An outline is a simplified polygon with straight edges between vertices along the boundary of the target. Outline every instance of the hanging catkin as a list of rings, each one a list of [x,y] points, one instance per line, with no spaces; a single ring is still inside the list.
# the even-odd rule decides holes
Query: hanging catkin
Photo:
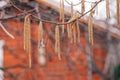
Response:
[[[116,0],[116,4],[117,6],[116,11],[117,23],[119,26],[120,24],[120,0]]]
[[[70,24],[67,24],[67,30],[68,38],[70,38],[70,26],[69,28]]]
[[[24,50],[26,50],[27,46],[27,36],[26,38],[27,34],[27,29],[28,25],[29,25],[27,20],[27,16],[26,15],[24,22]]]
[[[73,40],[75,44],[76,42],[76,38],[77,40],[76,35],[76,25],[75,27],[76,22],[74,22],[73,25]]]
[[[28,54],[29,60],[29,68],[31,68],[31,39],[30,41],[31,37],[30,24],[30,20],[29,16],[31,15],[27,15],[25,18],[24,23],[24,50],[30,54]]]
[[[110,11],[109,4],[109,0],[106,0],[106,14],[107,18],[110,18]]]
[[[70,35],[70,42],[73,43],[73,23],[70,23],[69,29]]]
[[[65,25],[62,25],[62,33],[64,33],[64,31]],[[64,21],[63,22],[64,24]]]
[[[29,16],[28,14],[25,18],[24,23],[24,51],[25,49],[28,53],[29,52],[29,48],[28,44],[29,46],[30,33],[30,21]]]
[[[79,20],[76,21],[77,31],[77,35],[78,43],[80,43],[80,31],[79,24]]]
[[[60,14],[60,22],[61,20],[63,24],[64,22],[64,0],[60,0],[60,12],[59,10]],[[62,33],[64,33],[64,25],[62,25]]]
[[[60,7],[59,12],[60,16],[59,18],[61,21],[62,17],[62,0],[60,0]]]
[[[58,55],[58,59],[61,60],[60,47],[60,35],[59,30],[59,26],[56,26],[55,31],[55,51]]]
[[[62,23],[64,23],[64,0],[62,0]],[[62,33],[64,33],[64,27],[66,26],[62,25]]]
[[[76,31],[77,35],[76,33],[76,39],[79,43],[80,41],[80,36],[79,23],[79,19],[77,19],[79,16],[80,15],[76,12],[74,15],[76,19],[75,23]]]
[[[38,51],[40,47],[40,43],[42,39],[43,35],[43,26],[42,21],[39,22],[38,33]]]
[[[85,1],[83,0],[81,0],[81,13],[84,14],[85,10]]]
[[[74,9],[73,2],[71,2],[71,3],[71,18],[73,15],[74,11],[73,7]]]
[[[91,10],[89,15],[88,26],[89,39],[89,41],[91,44],[92,46],[93,44],[93,28],[92,21],[93,11]]]
[[[73,36],[76,34],[76,31],[75,34],[74,33],[74,27],[76,22],[75,21],[73,22],[68,24],[67,28],[68,32],[68,39],[69,37],[71,44],[73,42],[76,37],[77,36]],[[78,18],[80,16],[76,13],[74,13],[68,22],[72,21]],[[76,30],[76,26],[75,29]],[[69,27],[68,28],[68,26],[69,26]]]
[[[67,26],[68,38],[69,38],[71,43],[74,43],[72,42],[77,40],[75,40],[76,36],[74,36],[76,33],[75,31],[75,34],[74,33],[74,28],[75,24],[74,26],[75,23],[74,19],[75,20],[80,16],[75,12],[74,14],[70,14],[72,15],[69,21],[68,20],[69,25],[68,23]],[[73,9],[72,7],[71,10]],[[74,21],[74,22],[70,22],[73,21]],[[75,29],[76,31],[76,27]],[[71,2],[71,4],[72,4],[72,3]]]
[[[60,20],[62,20],[63,22],[64,18],[64,0],[60,0],[60,12],[59,10],[60,14]]]
[[[71,43],[73,42],[72,33],[72,23],[68,24],[67,25],[68,38],[69,38]]]

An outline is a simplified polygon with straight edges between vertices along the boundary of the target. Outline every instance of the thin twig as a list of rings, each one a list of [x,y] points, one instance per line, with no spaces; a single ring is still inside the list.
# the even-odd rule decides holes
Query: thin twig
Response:
[[[0,25],[3,30],[7,35],[13,39],[15,39],[15,37],[7,31],[2,23],[0,21]]]
[[[29,10],[25,12],[11,16],[3,18],[0,18],[0,21],[8,20],[11,19],[23,16],[28,15],[26,14],[31,13],[35,11],[35,9],[30,9],[32,10]]]

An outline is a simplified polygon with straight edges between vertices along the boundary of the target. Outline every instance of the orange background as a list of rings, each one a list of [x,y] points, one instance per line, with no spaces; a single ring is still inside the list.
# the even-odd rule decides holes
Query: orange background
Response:
[[[41,66],[38,62],[38,56],[37,45],[38,31],[37,33],[38,27],[38,23],[36,22],[32,22],[31,25],[31,34],[32,40],[31,38],[32,48],[32,69],[26,68],[21,67],[21,65],[26,66],[28,66],[28,53],[25,52],[23,48],[23,22],[18,20],[9,20],[5,21],[6,28],[11,34],[15,36],[15,39],[12,39],[6,35],[4,31],[0,28],[0,39],[4,39],[5,40],[4,53],[4,66],[5,68],[13,66],[9,69],[7,70],[15,76],[16,77],[12,78],[7,72],[3,73],[5,74],[5,79],[3,80],[9,80],[13,79],[17,78],[19,80],[60,80],[88,80],[87,77],[87,71],[88,71],[87,67],[86,54],[83,50],[85,50],[86,46],[85,32],[83,31],[81,31],[81,36],[80,40],[81,42],[76,44],[72,43],[70,43],[69,39],[65,36],[61,39],[61,49],[62,59],[63,60],[59,61],[57,55],[54,51],[54,47],[55,41],[50,37],[49,32],[53,32],[54,34],[54,29],[51,24],[47,23],[44,23],[45,37],[44,35],[46,47],[46,56],[47,62],[45,66]],[[96,42],[97,47],[93,48],[93,53],[96,59],[104,59],[107,52],[102,46],[103,45],[98,42]],[[95,61],[97,65],[100,70],[103,70],[104,62],[104,61],[99,60],[95,60]],[[100,76],[97,74],[93,74],[93,80],[102,80]],[[14,66],[18,65],[15,68]],[[80,47],[81,45],[82,47],[82,48]],[[67,35],[66,33],[64,34]]]

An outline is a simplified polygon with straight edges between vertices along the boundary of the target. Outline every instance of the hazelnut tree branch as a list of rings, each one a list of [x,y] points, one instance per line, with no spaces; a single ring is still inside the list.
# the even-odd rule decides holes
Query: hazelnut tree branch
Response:
[[[88,11],[81,15],[79,17],[68,22],[63,22],[65,23],[60,22],[50,21],[38,18],[38,17],[32,14],[32,13],[36,11],[37,10],[33,9],[27,11],[23,11],[20,9],[19,10],[17,6],[17,8],[20,12],[21,11],[23,12],[22,13],[11,16],[10,17],[0,18],[0,21],[11,19],[16,18],[23,16],[24,16],[31,13],[32,16],[40,21],[54,24],[59,25],[65,25],[75,21],[81,18],[87,14],[94,9],[95,9],[95,7],[101,2],[105,0],[100,0],[98,1],[97,1],[95,5]],[[12,4],[15,8],[16,8],[16,6]],[[37,14],[38,14],[38,13],[37,12]]]

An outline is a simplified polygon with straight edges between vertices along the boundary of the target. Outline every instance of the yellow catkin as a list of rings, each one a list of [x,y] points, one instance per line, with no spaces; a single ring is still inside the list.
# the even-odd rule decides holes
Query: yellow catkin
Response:
[[[58,32],[57,27],[59,26],[56,26],[55,29],[55,51],[57,54],[58,46],[57,48],[58,45],[58,41],[57,43],[58,39],[57,40],[58,35],[57,37]]]
[[[66,32],[65,31],[64,28],[65,30],[65,25],[62,25],[62,33]],[[62,21],[63,23],[65,22],[63,21]]]
[[[30,41],[31,37],[30,22],[30,20],[29,16],[31,15],[27,15],[25,18],[24,23],[24,48],[27,53],[28,51],[29,63],[29,67],[30,69],[32,64],[30,63],[32,63],[31,58],[31,39]]]
[[[79,21],[77,19],[76,23],[77,29],[77,35],[78,43],[80,43],[80,30],[79,25]]]
[[[27,19],[27,17],[25,17],[24,24],[24,50],[26,50],[26,45],[27,47],[26,43],[27,39],[26,35],[27,35],[26,27],[28,26]]]
[[[74,22],[73,25],[73,38],[75,44],[76,42],[76,38],[77,40],[76,35],[76,28],[75,23],[77,22]]]
[[[75,44],[77,40],[75,39],[77,39],[76,32],[76,21],[75,21],[71,23],[70,32],[70,34],[71,38],[70,36],[71,42],[72,44],[73,40]],[[79,16],[77,12],[73,14],[71,19],[70,20],[70,21],[73,20],[77,19]]]
[[[68,38],[69,38],[71,43],[73,42],[72,37],[72,23],[68,23],[70,24],[67,24],[67,26]],[[72,18],[68,21],[68,22],[72,20]]]
[[[116,11],[117,23],[119,26],[120,24],[120,0],[116,0],[116,7],[117,5]]]
[[[74,11],[73,7],[74,9],[73,2],[71,2],[71,3],[71,18],[73,15]]]
[[[39,22],[38,31],[38,51],[40,47],[40,43],[42,39],[43,35],[43,26],[42,21]]]
[[[55,51],[58,55],[58,59],[61,60],[60,45],[60,37],[59,26],[56,26],[55,31]]]
[[[107,18],[110,18],[110,11],[109,4],[109,0],[106,0],[106,14]]]
[[[71,17],[69,21],[67,21],[72,23],[70,23],[67,25],[68,37],[69,38],[71,43],[73,43],[74,37],[74,28],[73,30],[74,27],[73,26],[75,22],[70,22],[74,20],[75,20],[79,17],[78,13],[74,13]]]
[[[70,23],[71,24],[67,24],[67,26],[68,38],[69,38],[71,43],[73,42],[72,35],[72,24]]]
[[[62,21],[64,21],[64,0],[62,0]]]
[[[83,0],[81,0],[81,13],[84,14],[85,10],[85,1]]]
[[[60,20],[62,20],[63,22],[64,18],[64,0],[60,0],[60,12],[59,10],[60,14]]]
[[[29,67],[30,69],[32,65],[31,54],[31,32],[30,27],[29,25],[28,36],[29,36],[28,39],[28,45],[29,43],[28,47],[29,46],[28,48],[29,50],[28,49],[29,53],[28,51],[29,55]],[[30,24],[30,19],[28,20],[29,22]]]
[[[64,0],[62,0],[62,23],[64,23]],[[62,25],[62,33],[64,33],[64,27],[66,26]]]
[[[70,38],[70,29],[69,25],[71,24],[67,24],[67,30],[68,38]]]
[[[74,23],[76,22],[73,22],[69,24],[69,34],[70,42],[73,43],[75,37],[76,39],[76,36],[74,36],[74,25],[75,27]],[[77,14],[73,14],[70,20],[69,21],[75,20],[77,18],[76,15]]]
[[[61,21],[62,17],[62,0],[60,0],[60,7],[59,12],[60,16],[59,18]]]
[[[29,41],[29,37],[30,25],[29,15],[28,14],[25,18],[24,23],[24,51],[25,49],[28,53],[29,51],[28,50],[29,46],[28,45]]]
[[[70,38],[70,42],[73,43],[73,23],[70,23],[69,30]]]
[[[92,46],[93,44],[93,26],[92,21],[93,11],[91,11],[89,15],[88,26],[89,39],[89,41],[91,44]]]
[[[60,0],[60,12],[59,10],[60,14],[60,19],[62,22],[63,24],[64,22],[64,0]],[[66,26],[62,25],[62,33],[64,33],[64,27]]]

